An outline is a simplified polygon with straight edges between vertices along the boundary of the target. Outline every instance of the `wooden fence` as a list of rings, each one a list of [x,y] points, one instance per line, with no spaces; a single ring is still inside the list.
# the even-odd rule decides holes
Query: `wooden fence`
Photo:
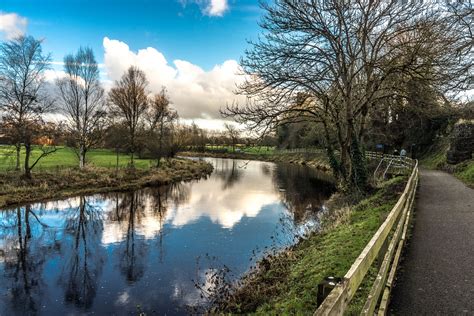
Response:
[[[361,315],[374,315],[375,311],[379,315],[386,315],[391,290],[395,276],[397,267],[405,241],[410,220],[412,213],[418,181],[418,161],[409,158],[405,158],[404,164],[412,166],[412,171],[404,191],[390,213],[343,278],[341,282],[337,284],[316,311],[314,315],[343,315],[367,273],[377,257],[380,264],[379,271],[364,305]],[[374,158],[381,158],[377,154],[373,154]],[[395,155],[392,159],[399,159]]]

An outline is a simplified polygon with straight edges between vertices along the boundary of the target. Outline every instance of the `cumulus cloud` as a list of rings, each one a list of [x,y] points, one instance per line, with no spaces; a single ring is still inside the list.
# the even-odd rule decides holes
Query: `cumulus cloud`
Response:
[[[119,79],[129,66],[133,65],[138,67],[145,72],[150,83],[149,87],[152,92],[159,92],[163,86],[167,88],[172,102],[181,117],[185,119],[211,120],[220,118],[219,109],[234,101],[245,102],[242,98],[234,94],[236,86],[244,79],[238,74],[240,71],[238,63],[234,60],[228,60],[219,65],[215,65],[211,70],[207,71],[196,65],[184,60],[175,60],[170,64],[163,54],[155,48],[150,47],[136,51],[131,51],[128,45],[122,41],[110,39],[105,36],[103,43],[105,53],[104,58],[104,69],[107,79],[111,81]]]
[[[228,8],[228,5],[227,0],[210,0],[206,8],[206,13],[211,16],[222,16]]]
[[[203,14],[210,16],[223,16],[225,12],[229,9],[228,0],[179,0],[183,6],[185,6],[189,3],[193,3],[198,4],[201,8]]]
[[[2,34],[4,38],[8,39],[12,39],[25,33],[28,22],[26,18],[20,16],[15,13],[8,13],[0,12],[0,34]]]

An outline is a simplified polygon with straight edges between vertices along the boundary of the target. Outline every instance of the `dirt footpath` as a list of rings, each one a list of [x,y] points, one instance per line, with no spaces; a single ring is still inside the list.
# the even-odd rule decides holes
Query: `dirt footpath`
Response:
[[[391,314],[398,315],[474,315],[474,191],[452,176],[444,172],[428,170],[421,170],[420,186],[417,196],[414,226],[397,279],[395,288],[393,289],[390,308]]]

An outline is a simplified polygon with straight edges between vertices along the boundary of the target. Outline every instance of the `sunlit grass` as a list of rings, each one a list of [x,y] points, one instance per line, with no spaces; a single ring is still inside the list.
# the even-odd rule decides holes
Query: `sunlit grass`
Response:
[[[79,162],[78,158],[74,150],[68,147],[57,147],[57,151],[41,159],[38,163],[34,170],[47,170],[69,168],[77,167]],[[96,167],[115,168],[117,163],[117,157],[114,151],[106,149],[92,149],[87,153],[86,162]],[[0,146],[0,171],[6,171],[15,169],[16,159],[16,154],[14,146]],[[141,169],[148,168],[154,165],[155,161],[148,159],[139,159],[135,158],[135,167]],[[130,163],[130,155],[120,153],[119,158],[118,165],[120,168],[125,167]],[[41,153],[40,148],[35,148],[32,153],[31,162],[34,162]],[[24,163],[25,151],[22,148],[21,155],[21,167]]]
[[[325,277],[330,276],[340,277],[344,276],[395,204],[404,188],[406,178],[400,177],[388,181],[381,189],[352,207],[346,207],[344,212],[338,214],[339,219],[332,217],[327,218],[329,225],[323,223],[323,232],[313,234],[290,250],[279,255],[270,257],[262,267],[243,281],[243,286],[237,290],[235,297],[232,297],[224,311],[240,313],[254,313],[264,315],[312,315],[316,308],[317,286]],[[369,272],[350,306],[348,314],[359,314],[376,275],[376,269],[372,268]]]

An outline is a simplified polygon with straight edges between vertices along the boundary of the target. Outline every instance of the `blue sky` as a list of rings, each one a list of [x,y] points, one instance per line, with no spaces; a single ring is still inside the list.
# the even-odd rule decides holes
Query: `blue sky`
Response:
[[[101,67],[101,75],[104,86],[107,90],[124,72],[132,64],[144,70],[150,83],[149,88],[151,93],[160,91],[163,86],[167,88],[173,105],[184,120],[195,122],[210,129],[221,129],[224,123],[218,110],[232,102],[245,102],[244,98],[235,95],[236,88],[243,79],[238,63],[248,45],[247,40],[256,39],[260,32],[258,24],[262,13],[257,0],[88,0],[0,0],[0,39],[8,39],[24,32],[38,38],[44,38],[43,51],[52,53],[53,69],[47,73],[47,79],[52,82],[63,75],[61,63],[65,54],[74,52],[81,46],[91,46]]]
[[[91,46],[102,63],[103,55],[102,41],[104,37],[120,40],[127,43],[133,51],[150,46],[158,49],[169,59],[185,59],[206,69],[229,59],[239,59],[247,45],[245,40],[255,38],[258,33],[257,23],[261,13],[257,0],[229,0],[227,10],[220,16],[211,16],[205,12],[207,4],[205,0],[190,1],[176,0],[101,0],[92,1],[26,0],[2,0],[0,11],[18,14],[28,20],[27,32],[33,36],[45,38],[44,49],[51,52],[54,60],[60,61],[66,53],[75,51],[80,45]]]

